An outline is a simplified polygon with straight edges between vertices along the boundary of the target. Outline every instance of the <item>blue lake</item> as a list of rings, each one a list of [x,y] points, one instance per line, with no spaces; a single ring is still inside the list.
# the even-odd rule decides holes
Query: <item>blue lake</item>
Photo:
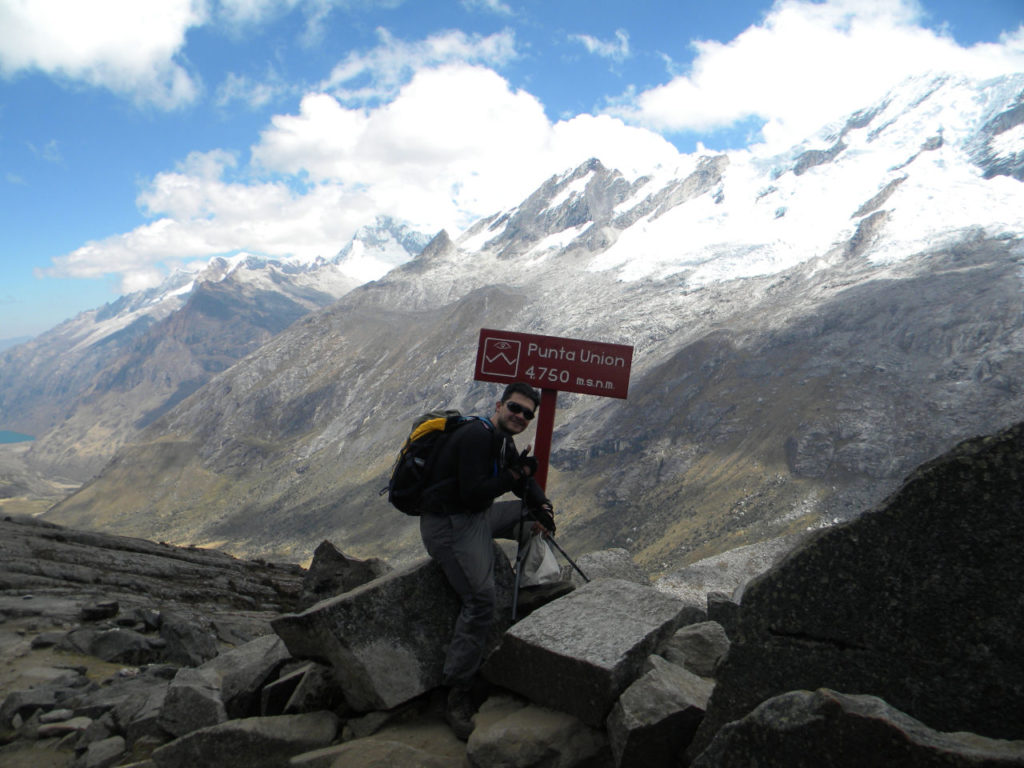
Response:
[[[14,443],[30,441],[34,440],[34,437],[32,436],[10,431],[0,430],[0,444],[9,443]]]

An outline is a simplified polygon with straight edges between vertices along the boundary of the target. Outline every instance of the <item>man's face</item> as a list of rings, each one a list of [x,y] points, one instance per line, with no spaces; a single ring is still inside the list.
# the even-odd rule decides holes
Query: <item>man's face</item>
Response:
[[[532,399],[520,393],[513,393],[505,403],[498,401],[496,408],[496,417],[495,422],[498,427],[510,435],[520,434],[527,426],[529,422],[524,413],[533,413],[536,409]],[[521,413],[515,413],[518,408]]]

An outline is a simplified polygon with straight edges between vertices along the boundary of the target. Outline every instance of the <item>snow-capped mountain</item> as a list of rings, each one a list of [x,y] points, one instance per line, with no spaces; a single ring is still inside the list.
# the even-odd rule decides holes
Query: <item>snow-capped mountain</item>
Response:
[[[626,401],[560,394],[548,490],[560,513],[560,535],[573,551],[620,545],[657,573],[733,548],[793,536],[859,513],[885,496],[910,469],[968,435],[989,431],[1018,418],[1024,403],[1024,183],[1024,75],[983,82],[937,76],[913,81],[781,155],[750,151],[686,157],[681,165],[629,178],[595,160],[552,177],[520,205],[479,221],[453,241],[442,232],[415,258],[292,326],[154,421],[90,484],[49,513],[53,520],[173,541],[220,545],[239,553],[303,557],[325,537],[353,554],[410,557],[421,553],[415,526],[376,496],[413,416],[439,406],[487,414],[498,387],[471,380],[481,326],[634,345],[630,394]]]
[[[122,442],[219,373],[306,313],[327,305],[373,276],[414,257],[430,238],[390,218],[380,216],[374,224],[362,227],[334,258],[307,263],[242,254],[214,258],[198,269],[178,270],[154,288],[129,294],[96,310],[84,312],[27,343],[4,352],[0,364],[0,425],[38,437],[28,457],[32,467],[73,483],[88,479],[103,466]]]
[[[351,240],[330,262],[337,266],[339,272],[360,284],[381,278],[390,270],[407,262],[422,250],[432,238],[388,217],[379,215],[373,225],[367,225],[359,228]]]
[[[878,106],[855,114],[780,155],[738,151],[712,157],[692,155],[682,167],[653,169],[648,175],[618,181],[605,200],[587,192],[592,176],[576,172],[554,178],[520,206],[479,222],[456,242],[462,251],[516,256],[538,263],[553,254],[580,249],[589,252],[588,271],[613,271],[618,278],[631,281],[681,275],[692,288],[719,281],[781,272],[829,251],[835,243],[848,240],[861,222],[876,212],[886,216],[888,237],[869,256],[875,264],[932,248],[959,237],[965,229],[980,227],[987,235],[1024,230],[1019,181],[1024,180],[1024,105],[1018,105],[1024,74],[981,84],[949,76],[917,77],[885,96]],[[528,232],[524,221],[536,221],[540,227]]]

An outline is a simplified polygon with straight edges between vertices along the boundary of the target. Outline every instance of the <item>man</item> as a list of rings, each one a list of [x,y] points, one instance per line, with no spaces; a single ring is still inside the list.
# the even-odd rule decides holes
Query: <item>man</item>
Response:
[[[528,383],[515,382],[506,388],[490,420],[478,420],[460,428],[442,447],[427,487],[436,489],[426,495],[420,521],[421,535],[428,554],[439,563],[462,604],[445,661],[442,682],[450,687],[446,717],[455,734],[464,741],[470,735],[475,708],[471,688],[480,665],[495,609],[494,556],[493,538],[516,538],[515,527],[521,522],[522,510],[520,503],[493,505],[494,499],[510,491],[524,500],[529,515],[544,531],[555,532],[551,504],[533,477],[538,469],[536,459],[528,455],[529,447],[518,454],[512,437],[522,432],[535,415],[541,399]]]

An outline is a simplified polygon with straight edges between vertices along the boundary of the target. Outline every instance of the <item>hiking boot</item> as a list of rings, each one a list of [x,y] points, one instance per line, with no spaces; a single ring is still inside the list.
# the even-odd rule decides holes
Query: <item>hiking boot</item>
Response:
[[[472,718],[476,710],[470,689],[454,687],[449,691],[445,713],[446,721],[458,739],[466,742],[474,728]]]

